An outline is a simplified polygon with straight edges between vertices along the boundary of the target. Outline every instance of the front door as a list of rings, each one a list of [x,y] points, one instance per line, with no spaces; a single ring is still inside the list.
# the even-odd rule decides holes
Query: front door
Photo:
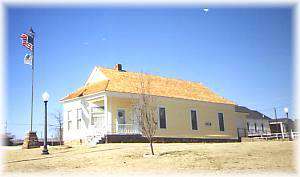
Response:
[[[126,126],[125,123],[126,125],[125,110],[123,109],[118,109],[117,114],[117,131],[120,132],[124,132],[126,127],[124,126]]]

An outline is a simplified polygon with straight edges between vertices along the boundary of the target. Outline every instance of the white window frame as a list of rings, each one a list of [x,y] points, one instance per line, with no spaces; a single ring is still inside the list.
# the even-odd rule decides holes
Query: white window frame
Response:
[[[96,105],[98,106],[94,106],[90,107],[90,124],[91,126],[95,126],[95,118],[93,116],[93,112],[94,114],[93,109],[96,108],[100,108],[100,106]]]
[[[201,128],[199,128],[198,117],[198,113],[197,109],[191,109],[189,110],[190,124],[191,130],[196,131],[197,131]],[[191,116],[192,111],[195,111],[196,113],[196,121],[197,129],[194,130],[193,128],[192,121],[192,114]]]
[[[77,110],[76,108],[76,126],[77,130],[80,130],[82,126],[81,127],[82,120],[82,116],[83,112],[82,114],[82,108],[78,108]],[[81,109],[81,115],[79,119],[79,112]],[[80,123],[78,126],[79,121]]]
[[[119,130],[119,125],[118,119],[119,115],[118,116],[119,111],[124,111],[124,119],[125,123],[125,126],[127,122],[126,119],[126,109],[124,108],[117,108],[116,113],[116,132],[120,131]],[[120,124],[120,125],[124,125],[124,124]]]
[[[72,125],[72,121],[71,116],[72,110],[68,110],[67,113],[67,130],[70,131],[72,126],[70,125]]]
[[[217,118],[218,122],[218,131],[221,132],[225,132],[226,128],[225,127],[225,121],[224,116],[225,118],[224,113],[225,112],[218,112],[217,114],[218,120]],[[223,124],[223,129],[222,131],[220,127],[219,114],[222,114]]]
[[[117,108],[116,115],[116,119],[117,117],[116,122],[118,125],[118,112],[120,111],[124,111],[124,113],[125,125],[127,123],[126,118],[126,109],[124,108]]]
[[[157,112],[158,118],[158,128],[163,130],[167,129],[167,110],[165,106],[158,106]],[[160,117],[159,112],[160,108],[164,108],[165,110],[165,118],[166,128],[160,128]]]

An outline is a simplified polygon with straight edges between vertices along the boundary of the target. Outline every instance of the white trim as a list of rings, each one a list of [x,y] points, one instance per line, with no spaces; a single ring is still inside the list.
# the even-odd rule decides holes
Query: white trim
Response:
[[[157,115],[158,121],[158,128],[164,130],[168,129],[167,128],[167,110],[165,106],[163,106],[159,105],[157,109],[157,113],[158,117]],[[159,112],[160,108],[164,108],[165,110],[165,123],[166,127],[165,128],[161,128],[160,125],[160,116]]]
[[[89,109],[90,109],[90,126],[95,126],[95,122],[94,122],[95,120],[93,120],[93,122],[94,124],[92,124],[92,118],[93,118],[93,111],[92,112],[93,108],[100,108],[101,106],[98,105],[89,106]],[[104,106],[105,107],[105,106]],[[105,109],[105,108],[104,109]]]
[[[116,133],[118,133],[118,123],[119,125],[118,119],[119,117],[118,112],[120,111],[124,111],[124,119],[125,123],[122,124],[126,124],[127,120],[126,122],[126,109],[124,108],[117,108],[116,111]]]
[[[84,85],[85,86],[87,86],[98,72],[102,78],[100,79],[103,80],[109,80],[103,73],[103,71],[102,73],[99,66],[95,66],[91,73],[90,74]]]
[[[205,101],[189,99],[181,98],[171,97],[163,96],[151,95],[158,98],[163,98],[172,99],[178,101],[186,100],[191,101],[194,103],[200,102],[205,103],[216,104],[220,104],[229,106],[233,106],[233,109],[235,109],[236,104],[232,104],[220,103]],[[131,98],[138,98],[138,94],[136,93],[119,92],[113,91],[106,91],[106,93],[110,96],[116,97]]]
[[[283,122],[280,122],[280,128],[283,139],[284,137],[284,133]]]
[[[108,106],[107,101],[107,95],[105,94],[103,98],[104,102],[104,111],[105,119],[104,120],[105,130],[102,131],[107,132],[108,126],[107,127],[108,117],[108,109],[107,104]]]
[[[69,127],[69,122],[71,122],[71,125],[72,125],[72,120],[71,116],[72,110],[67,110],[67,131],[69,132],[71,130],[72,126],[71,127],[70,125]]]
[[[225,129],[225,124],[224,117],[225,117],[223,112],[219,112],[217,113],[218,123],[218,131],[221,132],[225,132],[226,128]],[[224,130],[223,131],[221,130],[220,129],[219,114],[220,113],[222,113],[223,117],[222,115],[223,121],[223,126]]]
[[[117,118],[117,121],[118,121],[118,112],[119,110],[124,110],[124,113],[125,113],[124,117],[125,116],[125,125],[127,121],[126,121],[126,108],[118,108],[116,109],[116,118]],[[118,122],[117,123],[118,123]]]
[[[66,103],[74,101],[80,100],[84,98],[86,98],[87,101],[93,99],[104,96],[104,95],[106,92],[107,91],[102,91],[100,92],[95,93],[87,95],[86,95],[79,97],[74,98],[65,100],[61,100],[58,102],[62,103]]]
[[[108,120],[108,127],[107,125],[108,129],[107,133],[112,133],[113,118],[112,105],[112,99],[110,99],[109,104],[109,108],[107,120]],[[107,99],[108,97],[106,93]]]
[[[86,81],[85,82],[84,86],[86,86],[90,79],[94,76],[98,69],[97,66],[95,66],[91,73],[89,75]]]
[[[67,121],[70,120],[70,114],[68,113],[72,112],[72,109],[68,110],[66,110],[67,114]]]
[[[82,116],[83,112],[82,108],[77,108],[76,111],[76,130],[78,130],[78,131],[82,129]],[[81,110],[80,124],[78,127],[79,114],[79,110]]]
[[[86,95],[79,97],[74,98],[65,100],[61,100],[58,102],[63,103],[65,103],[73,101],[82,99],[83,98],[90,99],[94,99],[93,97],[94,95],[97,99],[98,95],[100,97],[104,95],[102,94],[106,94],[108,96],[113,97],[130,98],[138,98],[138,94],[134,93],[119,92],[111,91],[102,91],[92,94]],[[163,96],[160,96],[152,95],[158,98],[163,98],[172,99],[177,101],[181,101],[185,100],[190,101],[193,103],[197,103],[199,102],[203,103],[216,104],[222,105],[233,106],[233,110],[234,109],[236,105],[234,104],[219,103],[206,101],[196,100],[191,99],[179,98]]]
[[[190,117],[189,115],[190,119],[190,123],[191,129],[193,131],[198,131],[199,129],[198,113],[197,109],[192,109],[194,108],[190,109],[189,108],[189,113]],[[191,116],[192,111],[195,111],[196,113],[196,121],[197,129],[195,130],[193,129],[192,120],[192,114]]]

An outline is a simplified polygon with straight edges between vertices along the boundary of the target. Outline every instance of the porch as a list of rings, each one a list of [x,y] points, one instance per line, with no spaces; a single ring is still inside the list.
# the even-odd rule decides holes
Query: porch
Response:
[[[124,105],[124,102],[120,107],[120,98],[112,97],[106,95],[102,96],[83,101],[82,105],[87,105],[85,110],[89,110],[90,124],[88,129],[92,132],[88,133],[91,135],[95,135],[95,134],[103,136],[107,134],[124,135],[140,134],[139,127],[133,109],[128,105]]]
[[[117,122],[116,126],[116,130],[115,134],[140,134],[139,128],[138,125],[132,124],[118,124]]]

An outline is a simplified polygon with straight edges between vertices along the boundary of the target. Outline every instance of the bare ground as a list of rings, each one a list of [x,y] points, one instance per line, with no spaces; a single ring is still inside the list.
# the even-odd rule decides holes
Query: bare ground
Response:
[[[296,172],[294,158],[293,146],[295,142],[283,141],[264,141],[262,142],[222,143],[181,143],[159,144],[154,144],[154,150],[157,155],[154,157],[144,157],[143,154],[148,153],[150,149],[148,144],[134,143],[100,144],[95,147],[79,146],[74,146],[70,148],[64,147],[49,147],[50,155],[41,155],[41,148],[25,150],[21,149],[5,149],[5,158],[3,162],[5,172],[41,172],[50,170],[57,172],[99,172],[104,171],[108,173],[141,172],[158,172],[162,171],[166,173],[171,172],[195,172],[204,171],[213,172],[217,171],[222,172],[234,171],[239,172],[249,171],[276,172],[283,172],[292,173]]]

